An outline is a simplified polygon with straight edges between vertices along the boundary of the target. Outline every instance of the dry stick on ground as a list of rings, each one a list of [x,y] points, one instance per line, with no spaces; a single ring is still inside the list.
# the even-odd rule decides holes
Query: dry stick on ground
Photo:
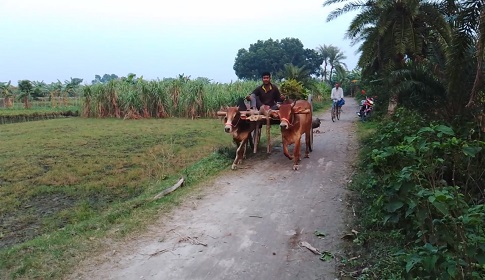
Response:
[[[181,242],[190,241],[190,243],[196,245],[200,245],[207,246],[207,244],[202,242],[198,240],[198,237],[183,236],[179,233],[176,233],[182,238],[178,241]]]
[[[171,251],[168,249],[162,249],[150,254],[148,254],[149,258],[156,256],[160,254],[165,253]]]
[[[305,247],[315,254],[319,255],[320,254],[322,253],[319,250],[315,248],[307,242],[303,241],[298,244],[303,247]]]
[[[167,189],[166,189],[155,196],[152,200],[156,200],[161,198],[166,195],[174,191],[181,186],[182,186],[183,182],[184,182],[184,178],[181,178],[176,184],[171,187]]]
[[[195,238],[190,237],[186,237],[191,241],[191,243],[195,245],[199,245],[208,246],[207,243],[204,243],[198,240],[198,237],[193,237]]]

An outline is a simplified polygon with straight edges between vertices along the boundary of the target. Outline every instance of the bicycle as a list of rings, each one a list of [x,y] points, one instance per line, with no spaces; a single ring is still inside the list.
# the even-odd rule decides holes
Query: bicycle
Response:
[[[339,120],[340,118],[341,110],[341,106],[338,106],[338,102],[337,101],[333,101],[332,105],[331,116],[332,121],[335,122],[335,119]]]

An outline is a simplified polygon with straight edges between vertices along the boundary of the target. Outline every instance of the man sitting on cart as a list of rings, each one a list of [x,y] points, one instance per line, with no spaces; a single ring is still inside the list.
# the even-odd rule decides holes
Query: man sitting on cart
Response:
[[[270,107],[270,109],[275,110],[279,109],[279,104],[284,101],[284,96],[282,96],[277,86],[271,83],[271,74],[268,72],[262,72],[262,85],[257,87],[250,95],[245,98],[250,101],[250,110],[259,110],[262,105],[266,105]]]

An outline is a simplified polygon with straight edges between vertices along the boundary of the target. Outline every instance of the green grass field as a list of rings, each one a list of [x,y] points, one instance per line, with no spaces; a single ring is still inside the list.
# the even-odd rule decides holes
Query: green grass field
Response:
[[[77,111],[79,111],[81,107],[77,106],[67,106],[63,107],[58,107],[54,108],[48,107],[38,107],[29,109],[17,108],[13,109],[11,108],[7,109],[3,108],[0,109],[0,117],[3,116],[12,116],[25,115],[42,114],[56,112]]]
[[[176,118],[130,120],[74,117],[0,125],[0,279],[60,279],[80,261],[103,250],[106,240],[116,240],[140,232],[155,219],[175,206],[197,186],[224,170],[229,170],[235,155],[235,146],[230,135],[224,133],[222,121],[218,119],[199,119],[195,120]],[[184,187],[169,195],[157,200],[152,200],[155,195],[175,184],[181,176],[185,178]],[[248,157],[266,158],[266,139],[264,131],[259,148],[261,152],[255,155],[249,152]],[[278,126],[272,126],[271,139],[274,144],[282,142]],[[315,103],[315,110],[323,110],[328,104]]]
[[[66,118],[52,120],[1,125],[0,137],[0,278],[57,279],[85,255],[101,248],[100,240],[107,237],[120,236],[143,228],[154,215],[173,206],[188,188],[184,187],[175,194],[156,201],[151,200],[155,194],[173,185],[181,175],[186,179],[185,186],[191,186],[229,167],[234,155],[234,148],[231,137],[223,131],[222,121],[215,119],[156,119],[134,120]]]

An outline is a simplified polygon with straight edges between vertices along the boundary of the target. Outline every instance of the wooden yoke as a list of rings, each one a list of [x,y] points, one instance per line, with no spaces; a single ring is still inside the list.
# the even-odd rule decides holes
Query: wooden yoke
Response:
[[[241,115],[247,116],[249,116],[247,117],[256,116],[251,119],[253,121],[258,121],[262,119],[266,119],[269,118],[272,120],[277,120],[279,119],[271,116],[261,115],[255,115],[250,113],[250,111],[240,111]],[[219,111],[215,114],[219,117],[225,117],[227,112],[225,111]],[[308,114],[312,111],[310,109],[306,109],[299,112],[296,113],[298,114]],[[273,112],[278,112],[278,110],[270,110]]]

